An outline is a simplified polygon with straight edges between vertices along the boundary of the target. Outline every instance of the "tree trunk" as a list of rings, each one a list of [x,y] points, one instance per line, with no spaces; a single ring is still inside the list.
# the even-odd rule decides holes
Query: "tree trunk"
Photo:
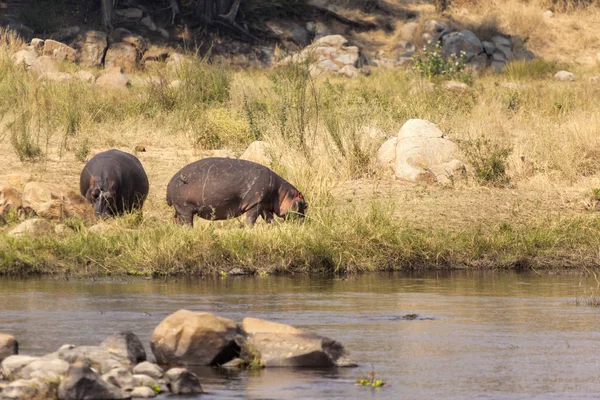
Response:
[[[112,18],[113,4],[113,0],[101,0],[101,5],[102,21],[103,27],[107,30],[112,30]]]

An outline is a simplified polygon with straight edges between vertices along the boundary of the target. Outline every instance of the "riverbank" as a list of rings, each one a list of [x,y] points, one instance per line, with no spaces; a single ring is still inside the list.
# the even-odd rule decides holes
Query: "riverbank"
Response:
[[[282,221],[269,226],[260,221],[254,228],[245,227],[239,220],[212,223],[199,221],[193,229],[150,217],[129,216],[106,222],[103,234],[82,225],[72,226],[77,230],[61,235],[50,235],[40,238],[16,238],[0,232],[0,274],[15,276],[47,274],[66,276],[104,276],[127,275],[157,277],[170,276],[197,276],[235,274],[284,274],[297,273],[348,274],[380,271],[466,268],[536,270],[584,269],[598,267],[600,218],[595,211],[577,211],[581,205],[556,196],[555,200],[523,197],[524,192],[500,190],[404,188],[404,198],[372,200],[346,198],[347,205],[312,208],[304,225]]]
[[[164,65],[131,74],[129,88],[105,89],[74,79],[67,82],[44,81],[15,65],[9,56],[25,45],[0,31],[0,179],[22,190],[27,182],[59,183],[78,191],[79,175],[88,158],[111,147],[134,153],[143,164],[150,180],[150,192],[141,214],[103,222],[99,227],[79,219],[56,221],[70,228],[40,237],[13,237],[8,234],[20,221],[15,213],[6,217],[8,224],[0,228],[0,275],[56,274],[73,276],[128,275],[153,276],[180,275],[306,273],[338,273],[437,268],[590,268],[599,266],[600,218],[597,207],[600,190],[600,103],[599,65],[570,64],[564,60],[513,61],[500,73],[458,74],[467,85],[446,84],[440,76],[424,77],[412,69],[376,69],[351,79],[336,75],[309,75],[307,65],[292,64],[263,70],[238,70],[230,66],[190,57],[176,69]],[[262,222],[250,230],[239,221],[201,222],[193,229],[173,225],[165,199],[166,183],[180,167],[207,156],[239,157],[252,142],[262,140],[269,150],[262,155],[271,168],[302,191],[310,204],[306,224],[278,223],[268,227]],[[377,150],[386,139],[396,135],[403,124],[414,117],[434,122],[458,147],[467,170],[463,176],[453,176],[446,184],[420,185],[392,180],[390,169],[377,163]],[[575,81],[559,81],[552,77],[560,68],[574,72]],[[59,71],[73,74],[81,68],[75,63],[60,63]],[[580,14],[559,14],[549,26]],[[546,41],[539,47],[551,54]],[[591,16],[579,24],[593,24]]]

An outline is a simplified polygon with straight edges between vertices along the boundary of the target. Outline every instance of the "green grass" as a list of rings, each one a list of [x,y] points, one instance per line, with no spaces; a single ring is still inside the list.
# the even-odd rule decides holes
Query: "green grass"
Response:
[[[225,273],[234,268],[241,268],[252,274],[265,273],[347,273],[434,268],[490,267],[499,268],[572,268],[595,266],[600,237],[588,233],[600,230],[600,218],[594,215],[584,218],[547,220],[528,224],[512,224],[508,222],[453,231],[434,227],[427,229],[411,227],[410,223],[392,218],[389,205],[375,202],[366,210],[350,208],[339,210],[315,210],[304,224],[278,222],[270,226],[262,224],[252,229],[242,226],[236,221],[202,224],[193,229],[160,221],[147,221],[126,217],[112,221],[110,231],[101,234],[91,233],[83,226],[78,233],[72,233],[63,238],[51,235],[41,238],[13,238],[0,231],[0,274],[11,275],[49,274],[80,275],[119,275],[123,274],[147,276],[186,275],[215,275]]]

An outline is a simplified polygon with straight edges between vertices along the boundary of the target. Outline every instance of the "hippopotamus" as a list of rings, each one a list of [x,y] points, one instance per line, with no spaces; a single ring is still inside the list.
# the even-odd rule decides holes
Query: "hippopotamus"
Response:
[[[269,224],[273,219],[273,214],[283,219],[293,215],[303,222],[308,205],[300,191],[267,167],[254,162],[239,159],[214,157],[202,159],[187,165],[177,172],[168,183],[166,200],[169,206],[175,207],[175,222],[193,225],[194,214],[208,220],[223,220],[229,218],[235,218],[247,212],[247,223],[252,226],[260,215]]]
[[[131,154],[114,149],[98,153],[87,162],[80,175],[80,193],[93,205],[96,215],[103,217],[114,216],[141,209],[149,191],[149,185],[147,176],[139,159]]]

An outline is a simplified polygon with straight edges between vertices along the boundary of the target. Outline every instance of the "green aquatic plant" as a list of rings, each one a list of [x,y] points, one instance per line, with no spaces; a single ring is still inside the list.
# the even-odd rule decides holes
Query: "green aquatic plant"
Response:
[[[153,390],[157,395],[161,393],[162,393],[162,389],[161,389],[160,385],[155,385],[153,388]]]
[[[370,386],[374,388],[379,387],[381,387],[385,385],[384,381],[380,379],[375,379],[376,374],[375,371],[374,367],[371,363],[371,371],[367,376],[367,377],[362,378],[358,378],[355,382],[356,385],[363,386]]]

